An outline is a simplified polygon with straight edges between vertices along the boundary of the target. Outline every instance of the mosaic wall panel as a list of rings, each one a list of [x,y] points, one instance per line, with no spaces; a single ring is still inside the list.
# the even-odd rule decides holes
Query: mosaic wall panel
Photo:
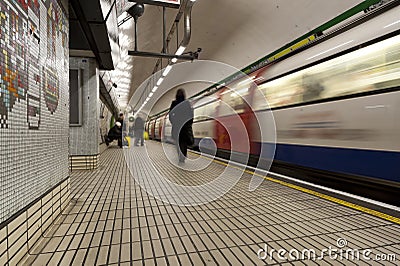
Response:
[[[68,131],[69,103],[68,72],[69,67],[68,56],[68,17],[57,0],[0,0],[0,222],[2,222],[26,206],[69,175],[68,160]]]
[[[99,154],[99,145],[98,141],[99,135],[99,116],[100,118],[99,107],[100,102],[99,95],[99,71],[95,59],[91,58],[79,58],[71,57],[69,61],[71,69],[81,69],[82,89],[82,126],[78,127],[70,127],[70,155],[95,155]]]

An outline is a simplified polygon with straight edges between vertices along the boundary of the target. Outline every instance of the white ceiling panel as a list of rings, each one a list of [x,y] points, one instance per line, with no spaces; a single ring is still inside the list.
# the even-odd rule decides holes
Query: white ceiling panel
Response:
[[[248,65],[317,27],[363,1],[359,0],[335,1],[295,0],[253,0],[249,1],[237,0],[196,0],[192,12],[192,36],[187,51],[195,51],[198,47],[202,48],[199,59],[213,60],[231,65],[236,68],[242,68]],[[120,106],[123,108],[135,91],[153,72],[157,59],[149,58],[132,57],[127,55],[127,50],[134,50],[134,27],[133,18],[120,26],[121,62],[113,74],[121,80],[114,80],[118,85],[118,90],[125,93],[120,98]],[[146,5],[144,14],[138,21],[138,51],[162,52],[162,7]],[[167,33],[171,27],[178,11],[177,9],[167,8]],[[119,16],[120,21],[126,15],[126,11]],[[179,34],[182,38],[182,29]]]

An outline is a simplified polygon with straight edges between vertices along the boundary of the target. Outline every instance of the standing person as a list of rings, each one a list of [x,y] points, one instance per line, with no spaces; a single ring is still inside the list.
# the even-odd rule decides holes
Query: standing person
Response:
[[[122,127],[124,126],[124,114],[122,113],[120,113],[118,118],[115,120],[118,122],[120,122]]]
[[[128,146],[128,141],[127,143],[126,136],[128,135],[126,123],[125,125],[124,120],[124,114],[122,113],[120,113],[118,119],[117,117],[116,122],[119,122],[121,125],[122,134],[122,138],[123,142],[122,140],[124,146]]]
[[[185,98],[185,91],[181,88],[176,91],[176,99],[172,102],[170,107],[169,118],[172,125],[172,136],[175,141],[179,158],[179,162],[184,162],[187,156],[187,146],[193,144],[193,133],[192,129],[193,119],[193,109],[190,104]]]
[[[145,145],[144,144],[144,127],[145,123],[140,114],[139,113],[135,120],[134,125],[135,142],[135,146],[138,146],[139,140],[141,141],[141,146]]]

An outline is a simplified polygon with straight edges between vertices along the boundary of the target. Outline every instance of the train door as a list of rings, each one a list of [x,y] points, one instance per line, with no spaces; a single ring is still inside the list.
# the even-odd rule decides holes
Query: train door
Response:
[[[160,127],[159,128],[160,122],[160,117],[159,117],[155,119],[154,134],[154,139],[157,140],[159,139]]]
[[[154,119],[150,121],[150,130],[149,134],[151,140],[152,138],[154,141],[155,137],[155,119]]]
[[[262,68],[251,75],[250,78],[252,81],[249,90],[249,94],[247,100],[249,104],[246,110],[244,119],[249,136],[251,145],[250,148],[250,154],[254,155],[259,156],[261,152],[262,143],[261,130],[261,123],[266,121],[258,121],[262,120],[260,116],[258,120],[255,112],[255,103],[260,97],[265,100],[263,94],[259,91],[258,86],[264,79],[263,75],[265,75],[268,68],[268,66]]]
[[[225,88],[219,92],[220,102],[217,111],[218,122],[217,120],[215,130],[216,142],[218,149],[238,152],[246,154],[249,153],[250,146],[249,148],[250,139],[247,131],[248,117],[246,113],[248,109],[245,99],[249,93],[248,87],[241,91],[235,89],[235,91]],[[234,145],[232,145],[232,141],[234,141]]]
[[[164,115],[160,117],[160,123],[159,128],[160,126],[159,133],[160,131],[159,136],[160,141],[165,137],[163,136],[164,132],[162,131],[164,131],[165,121],[166,115]]]
[[[222,89],[217,92],[217,96],[219,104],[217,105],[216,110],[215,117],[218,118],[214,120],[215,125],[214,126],[214,131],[215,129],[214,136],[215,136],[214,140],[216,144],[218,150],[231,150],[231,148],[229,136],[227,131],[223,124],[225,124],[220,119],[225,112],[225,107],[224,107],[221,99],[224,92],[229,89],[226,88]]]
[[[258,141],[260,132],[256,117],[251,107],[254,92],[257,87],[253,82],[253,78],[245,78],[247,79],[238,81],[231,85],[232,90],[225,88],[219,91],[219,95],[220,103],[216,111],[218,119],[215,123],[215,130],[216,142],[218,149],[233,151],[243,154],[243,155],[248,154],[258,155],[260,151],[260,145]],[[235,141],[235,145],[230,144],[232,140],[242,140],[240,141]]]

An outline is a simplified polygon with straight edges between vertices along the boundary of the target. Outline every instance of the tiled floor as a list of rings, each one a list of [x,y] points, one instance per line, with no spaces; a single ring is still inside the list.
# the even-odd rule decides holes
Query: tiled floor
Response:
[[[177,265],[258,265],[273,264],[308,265],[398,265],[400,261],[400,225],[337,204],[269,181],[264,181],[258,189],[252,192],[248,190],[250,175],[246,173],[228,193],[214,201],[202,204],[208,198],[216,197],[230,185],[223,179],[218,183],[212,183],[213,179],[223,173],[226,167],[202,157],[178,166],[197,167],[197,171],[184,170],[172,164],[166,157],[160,144],[148,141],[145,147],[135,147],[131,149],[118,149],[112,146],[102,154],[99,170],[73,172],[71,178],[72,202],[52,228],[44,234],[42,241],[33,248],[23,264],[28,265]],[[172,205],[150,196],[147,191],[163,200],[170,199],[181,205]],[[395,256],[396,261],[377,261],[378,256]],[[227,175],[232,177],[241,173],[240,169],[228,169]],[[200,204],[194,207],[186,204],[190,199]],[[167,155],[174,148],[166,146]],[[172,191],[176,184],[182,188]],[[159,176],[165,176],[167,180],[162,181]],[[152,168],[152,164],[156,166],[157,172]],[[258,256],[267,258],[262,261]]]

